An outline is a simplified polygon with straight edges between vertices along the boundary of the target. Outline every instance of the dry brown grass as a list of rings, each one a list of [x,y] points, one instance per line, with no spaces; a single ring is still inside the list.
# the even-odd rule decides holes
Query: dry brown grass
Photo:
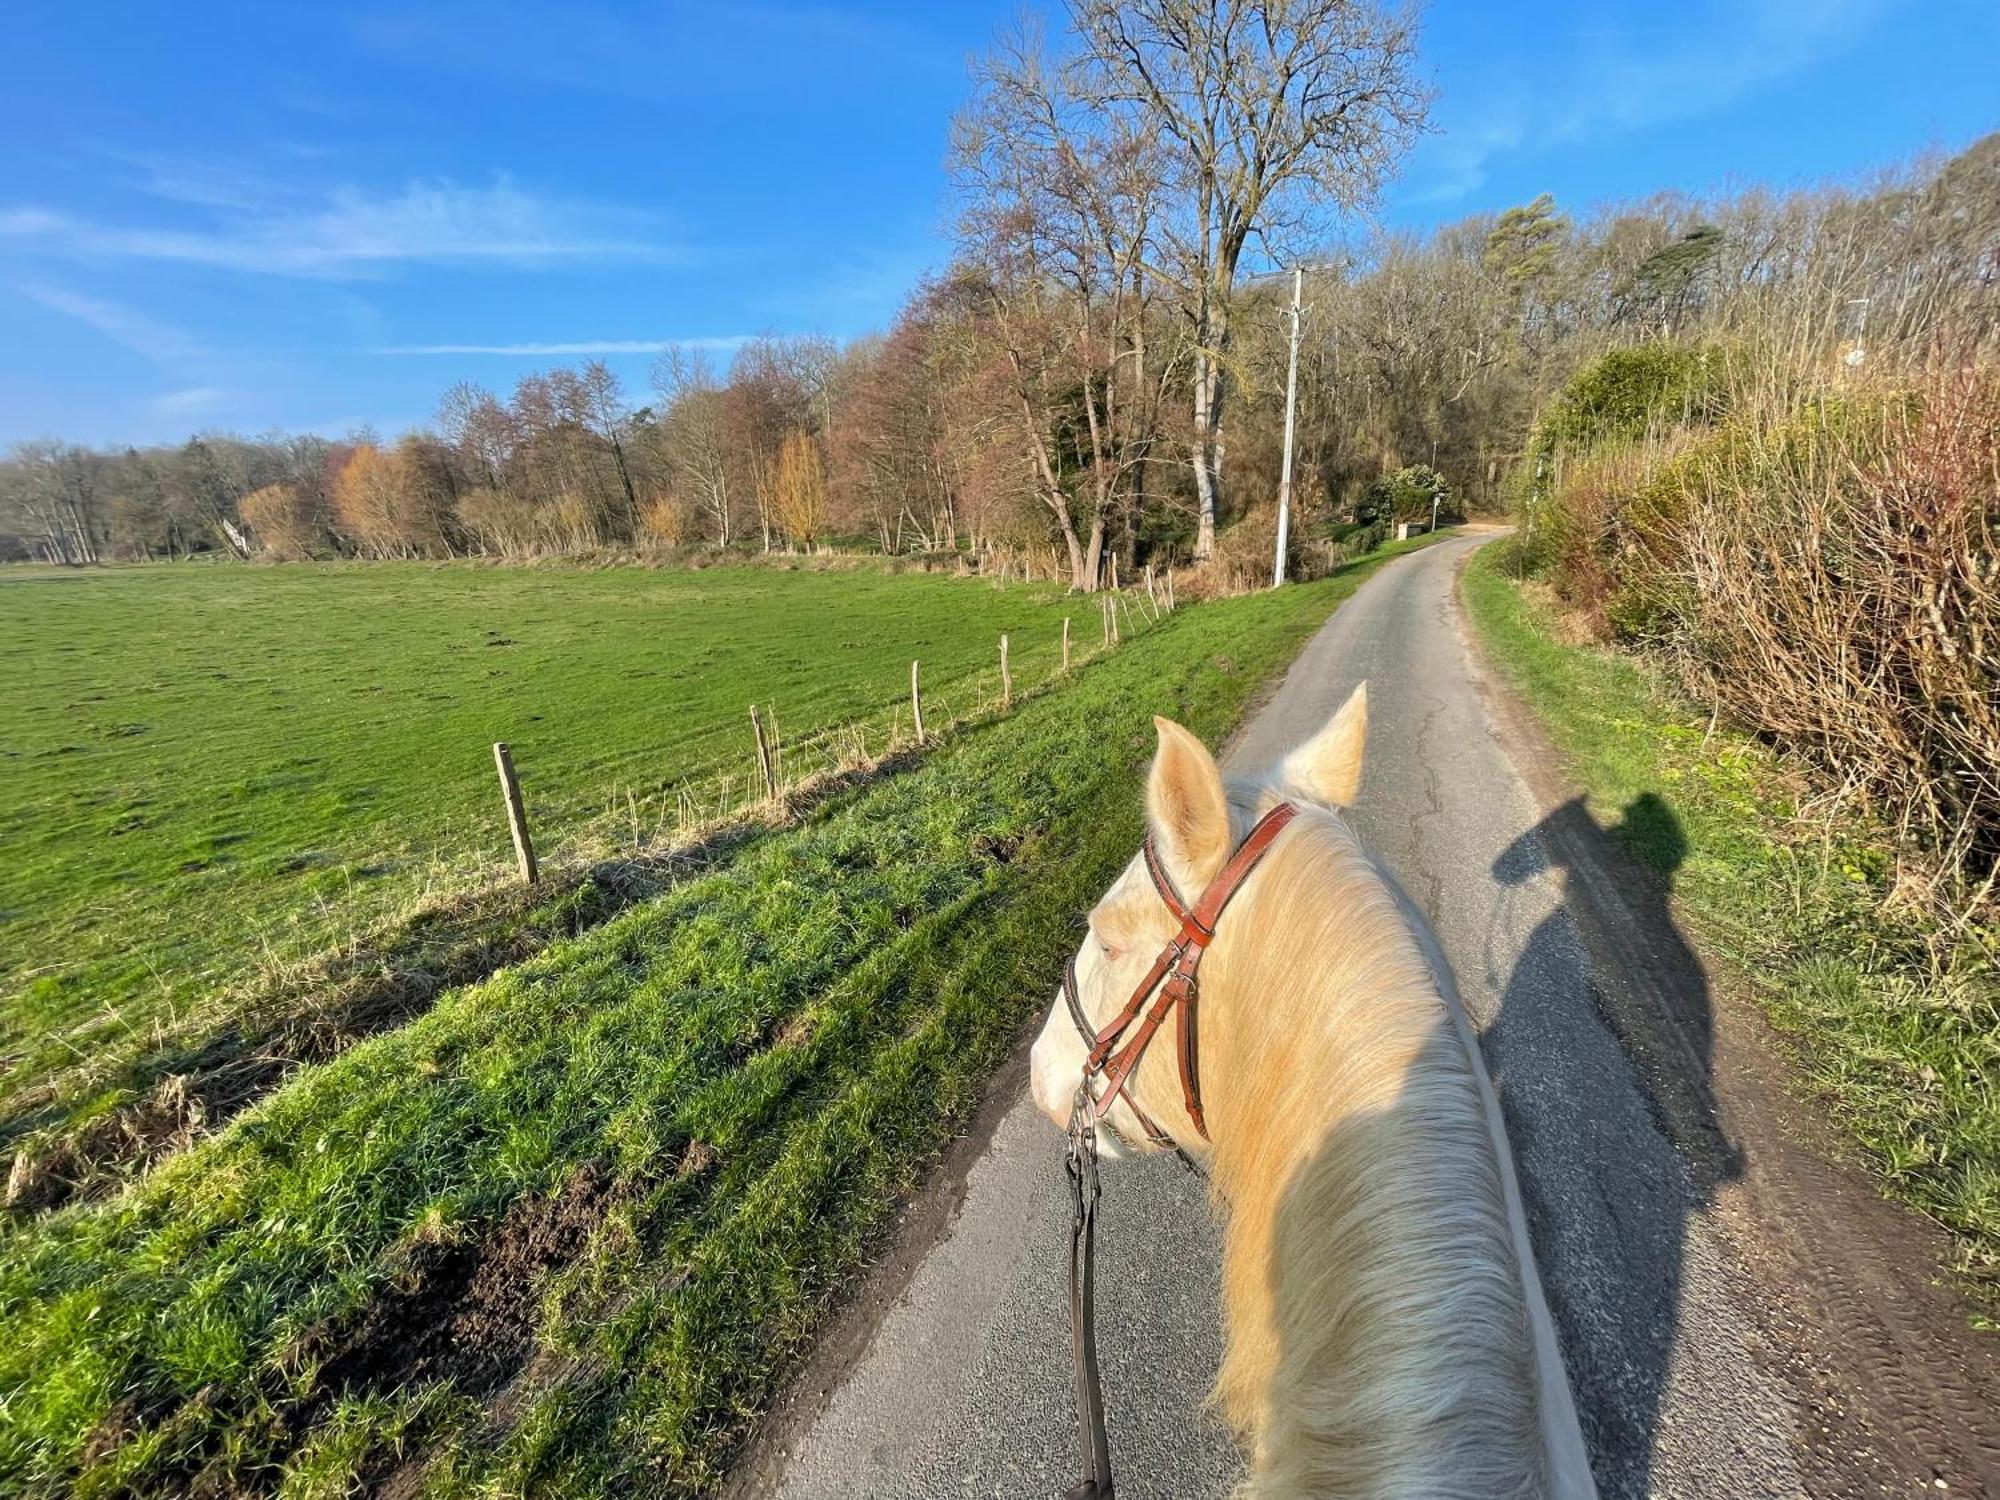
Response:
[[[2000,848],[2000,554],[2000,380],[1992,370],[1933,373],[1917,392],[1837,393],[1785,416],[1753,408],[1675,465],[1647,553],[1663,567],[1676,653],[1691,684],[1731,718],[1808,757],[1945,866],[1970,874],[1973,905],[1990,897]]]
[[[1829,802],[1860,806],[1893,829],[1910,882],[1938,904],[1946,932],[1991,916],[2000,845],[2000,367],[1947,358],[1866,378],[1837,364],[1788,365],[1753,347],[1731,354],[1719,420],[1667,413],[1640,436],[1558,453],[1547,500],[1533,512],[1534,548],[1562,600],[1597,632],[1664,656],[1699,702],[1818,768]]]

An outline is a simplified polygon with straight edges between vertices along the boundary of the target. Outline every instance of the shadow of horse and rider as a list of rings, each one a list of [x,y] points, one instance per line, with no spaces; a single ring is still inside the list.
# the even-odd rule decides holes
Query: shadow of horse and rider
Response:
[[[1671,1461],[1663,1437],[1677,1367],[1683,1389],[1702,1389],[1702,1366],[1728,1351],[1699,1347],[1703,1314],[1684,1305],[1692,1294],[1691,1227],[1724,1183],[1743,1175],[1743,1156],[1728,1137],[1711,1086],[1715,1010],[1703,965],[1676,925],[1671,902],[1689,848],[1681,822],[1664,799],[1649,793],[1633,798],[1609,827],[1600,825],[1580,798],[1564,803],[1514,839],[1490,867],[1497,888],[1486,924],[1490,978],[1501,998],[1480,1032],[1480,1050],[1500,1097],[1541,1272],[1601,1500],[1635,1500],[1690,1483],[1708,1493],[1735,1435],[1720,1432],[1677,1439]],[[1547,900],[1547,911],[1519,938],[1510,914],[1515,902]],[[1336,1128],[1319,1152],[1336,1158],[1347,1150]],[[1706,1441],[1718,1451],[1714,1462],[1684,1451]],[[1287,1198],[1280,1217],[1303,1213]]]
[[[1606,1499],[1654,1493],[1660,1431],[1682,1324],[1689,1224],[1744,1167],[1740,1151],[1728,1137],[1712,1090],[1714,1005],[1704,966],[1679,930],[1671,906],[1674,881],[1689,852],[1681,821],[1664,799],[1650,792],[1633,798],[1610,827],[1600,826],[1580,797],[1564,803],[1513,842],[1491,866],[1504,895],[1553,870],[1562,880],[1560,899],[1523,942],[1482,1047],[1504,1102],[1510,1073],[1551,1065],[1549,1042],[1558,1034],[1575,1038],[1579,1028],[1556,1013],[1586,995],[1620,1053],[1596,1061],[1628,1071],[1650,1123],[1592,1119],[1586,1102],[1557,1140],[1517,1140],[1516,1154],[1552,1151],[1584,1153],[1595,1193],[1572,1195],[1585,1201],[1538,1202],[1537,1173],[1522,1172],[1552,1308],[1582,1378],[1571,1380],[1600,1489]],[[1510,1134],[1545,1129],[1507,1110]],[[1578,1077],[1575,1090],[1587,1102],[1598,1080]]]

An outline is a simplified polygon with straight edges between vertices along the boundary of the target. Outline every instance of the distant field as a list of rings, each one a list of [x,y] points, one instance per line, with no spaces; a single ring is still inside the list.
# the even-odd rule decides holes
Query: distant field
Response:
[[[88,1046],[92,1035],[146,1029],[263,964],[322,948],[434,887],[476,878],[508,857],[489,748],[510,740],[544,854],[644,844],[671,832],[689,782],[713,798],[718,774],[750,771],[748,704],[774,705],[787,742],[854,720],[871,720],[878,748],[906,692],[909,659],[921,656],[939,717],[993,693],[998,633],[1011,630],[1017,682],[1034,682],[1053,668],[1061,619],[1051,591],[924,576],[731,568],[694,572],[536,570],[351,564],[316,567],[149,567],[80,572],[0,570],[0,633],[10,663],[0,707],[0,1055]]]

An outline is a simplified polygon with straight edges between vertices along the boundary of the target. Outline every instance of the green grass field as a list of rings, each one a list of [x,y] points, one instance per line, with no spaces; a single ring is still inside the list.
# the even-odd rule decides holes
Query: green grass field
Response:
[[[1686,840],[1686,862],[1673,872],[1678,904],[1707,948],[1751,976],[1772,1016],[1798,1042],[1806,1075],[1895,1194],[1938,1219],[1956,1237],[1959,1273],[1986,1308],[2000,1310],[2000,973],[1968,943],[1941,973],[1914,911],[1896,908],[1889,838],[1853,822],[1802,821],[1794,800],[1801,783],[1765,747],[1707,721],[1628,656],[1564,643],[1551,608],[1507,577],[1498,545],[1482,551],[1464,574],[1467,608],[1488,651],[1548,728],[1600,824],[1609,827],[1636,797],[1650,792],[1674,811]],[[1658,864],[1659,851],[1639,840],[1633,852]]]
[[[1046,1003],[1084,911],[1135,847],[1156,711],[1216,738],[1379,556],[1319,583],[1181,611],[999,716],[970,723],[914,764],[823,800],[795,829],[767,831],[718,864],[482,982],[445,993],[417,1019],[300,1072],[224,1129],[174,1156],[116,1197],[16,1221],[0,1235],[0,1493],[345,1495],[395,1478],[429,1495],[700,1493],[714,1484],[733,1445],[932,1155],[976,1104],[994,1068]]]
[[[544,855],[641,847],[669,836],[685,813],[684,786],[711,812],[724,773],[747,793],[752,765],[747,706],[771,705],[788,743],[858,720],[873,725],[876,751],[906,696],[911,657],[924,659],[934,723],[996,691],[998,634],[1011,631],[1017,684],[1038,681],[1055,666],[1061,612],[1051,591],[924,576],[728,568],[693,573],[343,565],[0,571],[0,633],[14,665],[0,710],[0,750],[8,792],[0,816],[0,1053],[21,1056],[4,1088],[11,1093],[108,1036],[146,1030],[263,970],[341,942],[428,893],[486,879],[508,858],[489,745],[510,740]]]

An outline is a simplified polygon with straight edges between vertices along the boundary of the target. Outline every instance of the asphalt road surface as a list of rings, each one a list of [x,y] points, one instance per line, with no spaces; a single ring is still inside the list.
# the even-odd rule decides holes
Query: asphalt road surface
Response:
[[[1314,732],[1361,679],[1371,687],[1367,770],[1354,821],[1436,927],[1475,1022],[1506,1113],[1542,1268],[1600,1487],[1606,1496],[1730,1497],[1884,1493],[1932,1493],[1933,1475],[1899,1459],[1873,1475],[1834,1448],[1869,1444],[1838,1428],[1840,1372],[1803,1373],[1725,1205],[1744,1163],[1706,1088],[1712,1030],[1701,969],[1675,934],[1662,887],[1593,868],[1578,850],[1603,835],[1574,807],[1554,806],[1485,685],[1456,605],[1455,574],[1480,537],[1453,539],[1382,569],[1319,632],[1226,756],[1237,770],[1268,764]],[[755,1487],[798,1500],[1055,1496],[1076,1474],[1064,1272],[1068,1225],[1059,1133],[1021,1096],[965,1176],[963,1202],[809,1421],[786,1436]],[[1220,1352],[1217,1228],[1201,1181],[1169,1158],[1108,1164],[1100,1232],[1098,1321],[1115,1471],[1123,1498],[1224,1496],[1242,1474],[1239,1454],[1203,1404]],[[1682,977],[1662,995],[1642,994],[1609,964]],[[1674,1011],[1675,1025],[1651,1028],[1630,1018],[1638,1001]],[[1613,906],[1625,943],[1605,943],[1592,904]],[[1804,1313],[1793,1340],[1816,1343]],[[1658,818],[1659,808],[1635,805],[1625,816]]]

